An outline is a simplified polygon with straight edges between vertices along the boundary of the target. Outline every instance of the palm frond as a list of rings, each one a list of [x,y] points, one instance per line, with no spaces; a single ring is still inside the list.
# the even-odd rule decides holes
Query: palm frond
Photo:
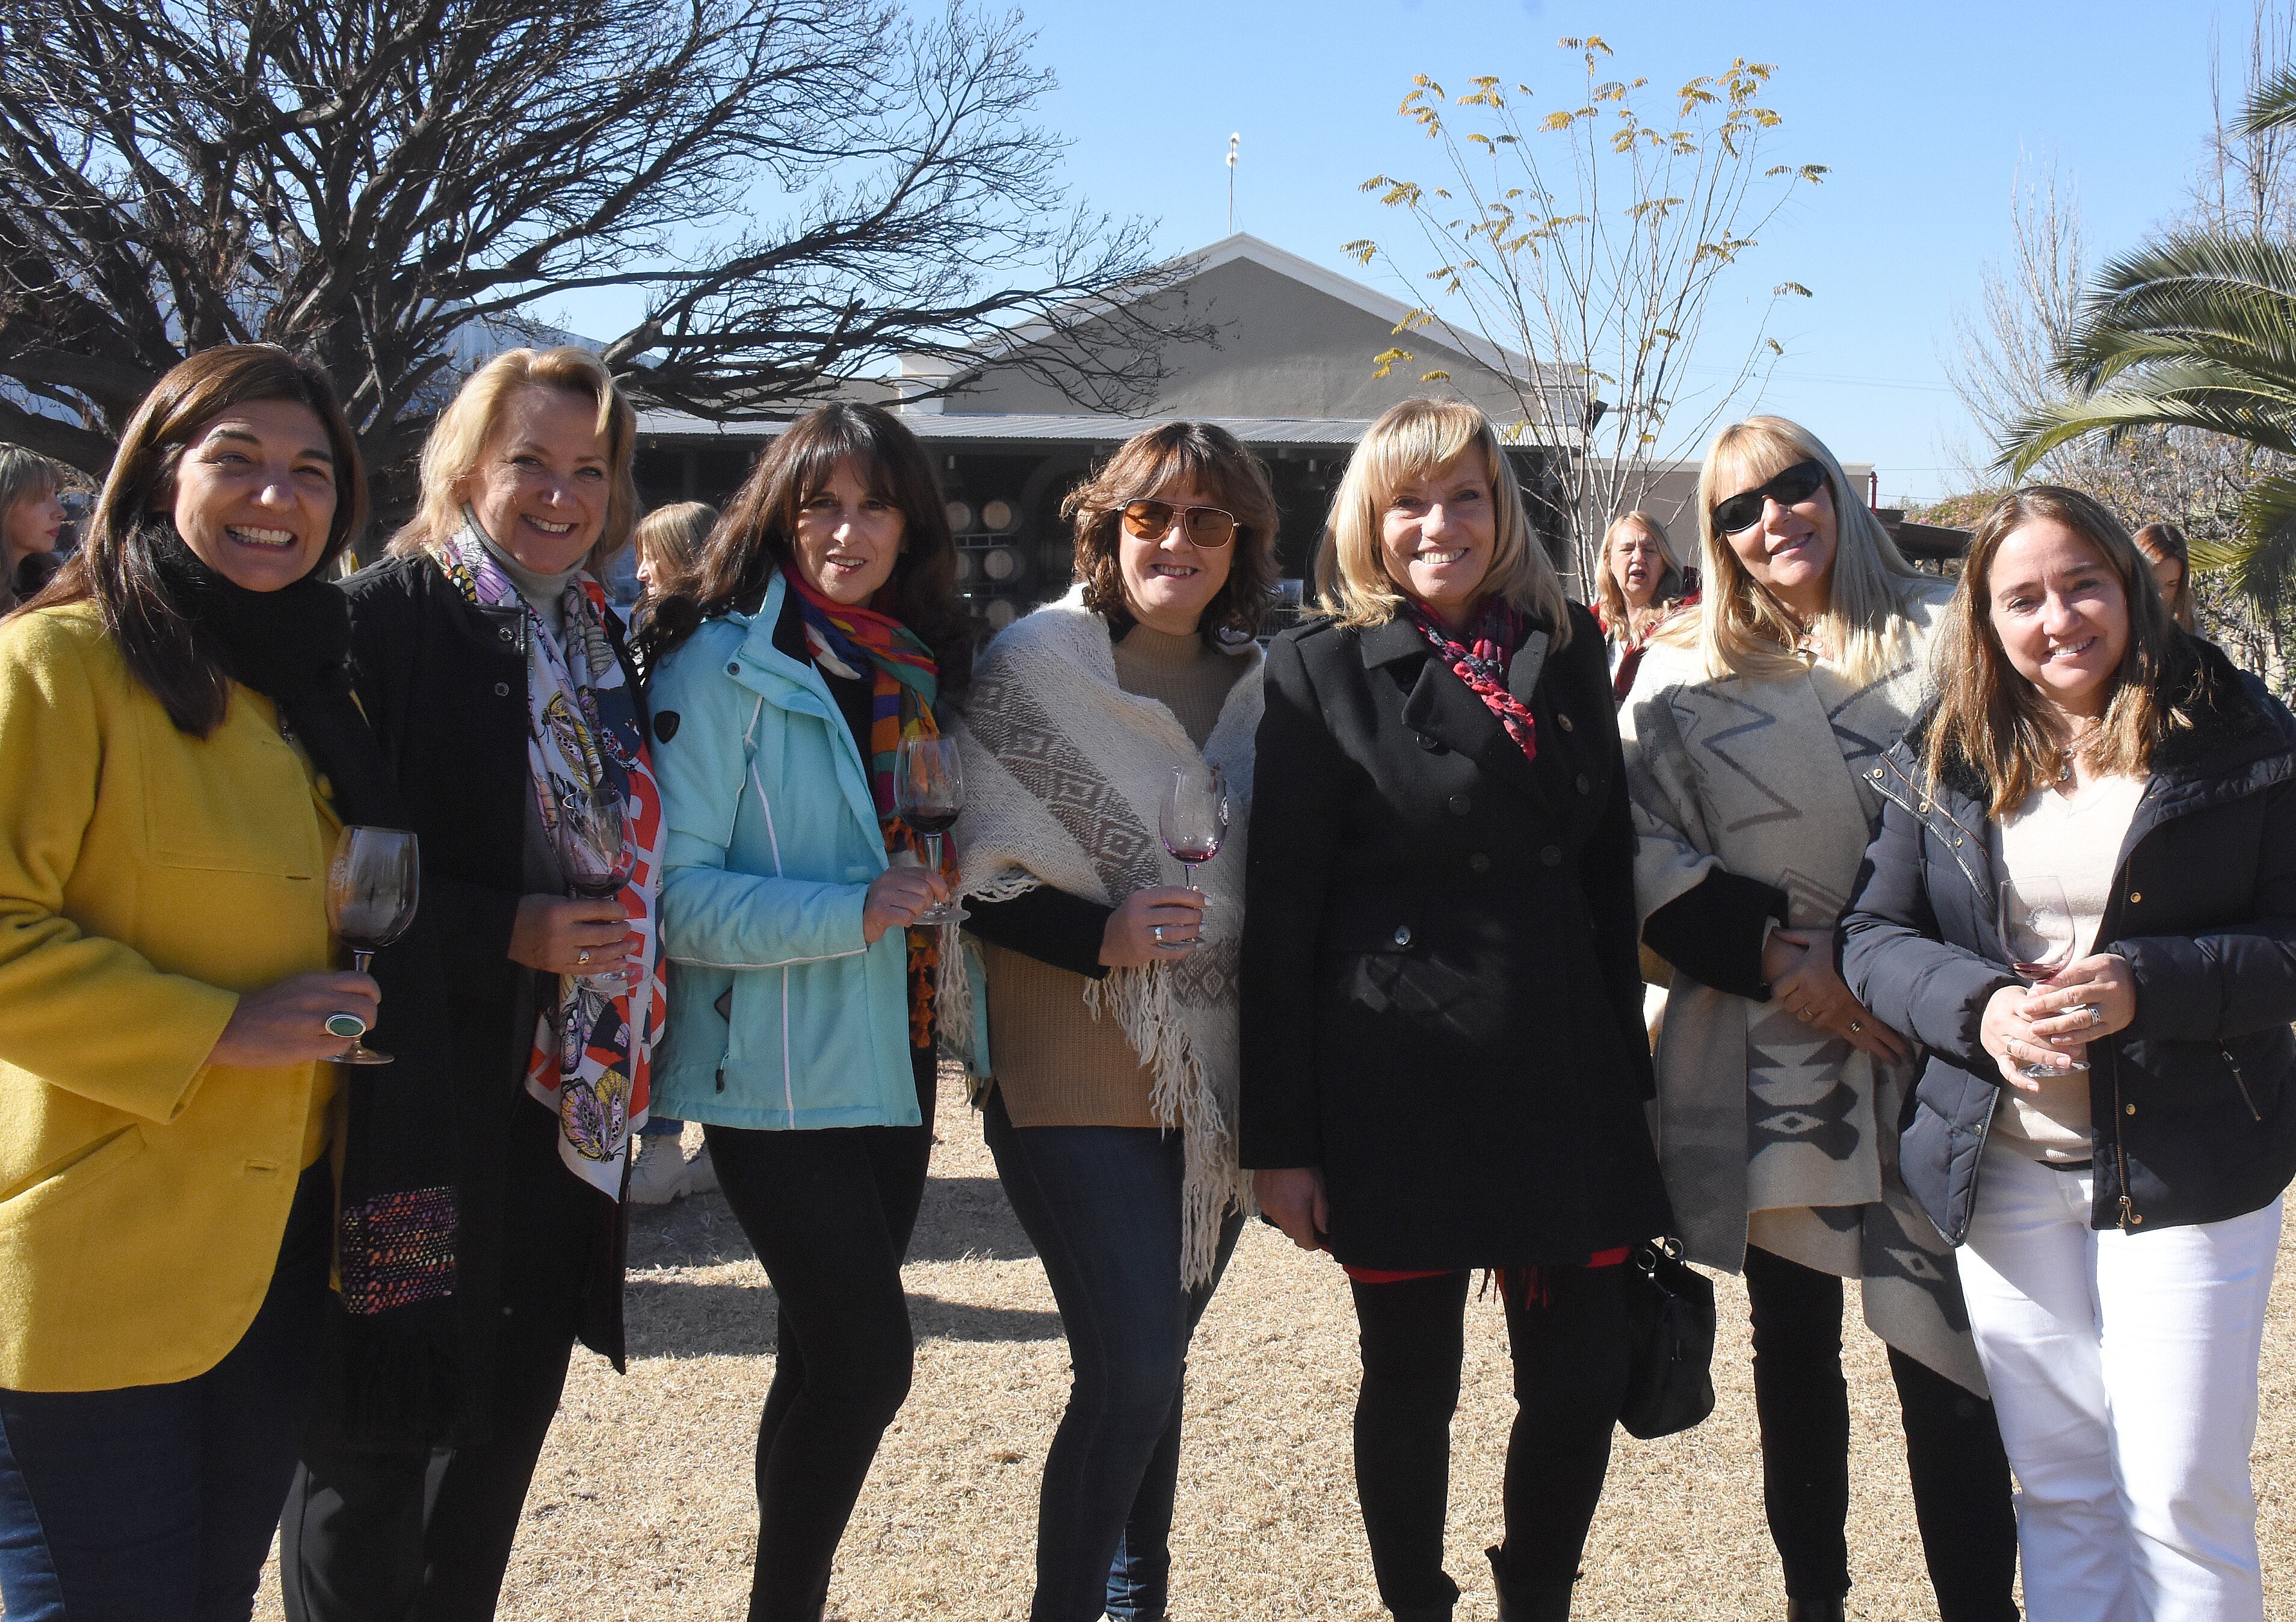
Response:
[[[2244,135],[2257,135],[2296,122],[2296,66],[2284,67],[2273,78],[2252,92],[2234,133]]]
[[[2296,477],[2275,474],[2251,486],[2236,509],[2237,536],[2232,542],[2194,545],[2192,560],[2197,569],[2230,570],[2237,590],[2255,602],[2281,602],[2292,576],[2296,576]]]

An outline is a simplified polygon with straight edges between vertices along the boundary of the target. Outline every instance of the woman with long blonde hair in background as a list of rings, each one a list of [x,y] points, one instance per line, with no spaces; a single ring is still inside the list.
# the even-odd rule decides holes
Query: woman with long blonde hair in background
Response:
[[[1608,644],[1614,692],[1621,702],[1632,685],[1649,637],[1664,623],[1698,602],[1695,573],[1683,565],[1663,525],[1650,513],[1636,509],[1614,518],[1605,530],[1595,609]]]
[[[1849,1407],[1840,1355],[1844,1278],[1859,1279],[1866,1323],[1887,1342],[1904,1418],[1916,1512],[1943,1622],[2009,1622],[2016,1556],[2008,1474],[1949,1252],[1896,1176],[1894,1128],[1910,1077],[1908,1043],[1851,995],[1835,968],[1834,934],[1881,807],[1873,776],[1926,689],[1929,643],[1949,587],[1912,569],[1822,443],[1797,423],[1761,415],[1724,430],[1708,453],[1698,485],[1704,602],[1653,639],[1620,717],[1638,833],[1635,878],[1644,944],[1674,970],[1658,1053],[1661,1165],[1690,1259],[1745,1276],[1751,1306],[1767,1511],[1783,1562],[1791,1618],[1839,1619],[1850,1583],[1847,1549]]]

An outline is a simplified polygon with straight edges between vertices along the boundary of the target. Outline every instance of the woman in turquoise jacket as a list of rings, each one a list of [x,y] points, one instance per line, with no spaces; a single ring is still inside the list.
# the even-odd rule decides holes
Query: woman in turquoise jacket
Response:
[[[792,423],[739,492],[690,584],[657,610],[652,709],[668,833],[661,910],[672,1013],[654,1107],[703,1125],[721,1186],[776,1290],[779,1322],[775,1371],[761,1417],[756,1467],[760,1526],[749,1616],[756,1622],[817,1622],[824,1608],[832,1560],[882,1435],[909,1389],[914,1348],[899,1272],[922,1194],[933,1118],[936,932],[906,927],[950,889],[946,876],[905,860],[919,843],[893,812],[891,759],[904,729],[937,730],[933,714],[969,668],[973,631],[955,592],[955,553],[929,458],[906,427],[874,407],[832,405]]]

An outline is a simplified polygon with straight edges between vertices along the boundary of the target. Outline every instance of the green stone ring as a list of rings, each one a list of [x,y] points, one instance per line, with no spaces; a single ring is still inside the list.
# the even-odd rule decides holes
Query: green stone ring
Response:
[[[356,1014],[348,1012],[336,1012],[327,1017],[324,1027],[330,1035],[348,1040],[356,1040],[365,1036],[369,1028],[365,1020]]]

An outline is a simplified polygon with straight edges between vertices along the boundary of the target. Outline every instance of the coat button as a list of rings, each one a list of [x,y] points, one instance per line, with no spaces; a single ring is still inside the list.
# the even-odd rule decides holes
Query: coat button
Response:
[[[1542,848],[1538,856],[1542,864],[1551,867],[1560,865],[1563,859],[1563,854],[1558,846],[1550,845]]]
[[[1416,741],[1423,750],[1431,752],[1439,752],[1444,747],[1440,741],[1432,735],[1421,733],[1416,735]]]
[[[499,639],[506,643],[514,642],[516,638],[516,632],[509,627],[503,627],[498,632]]]
[[[1412,939],[1412,932],[1408,925],[1398,925],[1392,933],[1393,943],[1399,947],[1408,947]]]
[[[1446,802],[1448,809],[1454,815],[1464,816],[1470,815],[1472,808],[1472,802],[1469,797],[1464,794],[1453,794]]]
[[[494,693],[497,698],[509,696],[510,689],[507,683],[499,682],[494,684]]]
[[[1567,733],[1576,730],[1571,717],[1567,714],[1560,714],[1557,718],[1562,730]]]
[[[2131,905],[2140,904],[2144,898],[2141,892],[2132,891],[2129,895],[2128,900]]]
[[[2140,1225],[2144,1219],[2142,1214],[2132,1213],[2129,1219],[2132,1225]]]
[[[1884,775],[1882,768],[1875,767],[1870,773],[1871,777],[1876,780],[1882,779]]]
[[[1491,859],[1486,853],[1476,852],[1470,855],[1468,862],[1471,871],[1478,874],[1487,873],[1491,868]]]
[[[2133,1117],[2136,1112],[2136,1107],[2133,1104],[2125,1105],[2125,1114]]]
[[[739,676],[740,673],[740,668],[738,663],[729,663],[726,668],[726,673],[730,676]]]
[[[1576,779],[1576,788],[1580,794],[1585,795],[1591,793],[1591,781],[1587,774],[1579,774]]]

